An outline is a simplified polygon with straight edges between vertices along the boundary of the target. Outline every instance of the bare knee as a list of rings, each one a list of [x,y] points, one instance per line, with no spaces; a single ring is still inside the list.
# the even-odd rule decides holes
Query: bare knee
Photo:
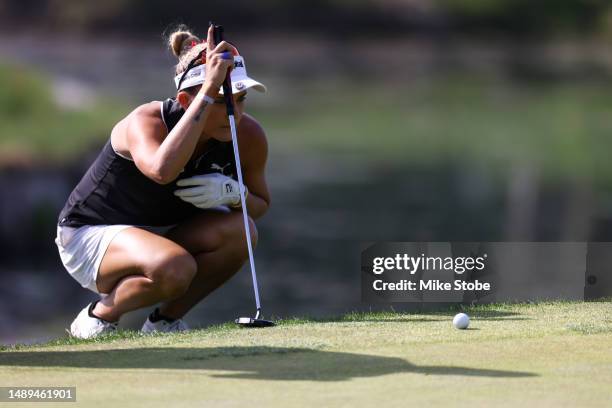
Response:
[[[248,256],[248,247],[245,238],[245,229],[242,215],[240,213],[240,217],[233,220],[226,225],[226,232],[224,238],[224,244],[235,248],[240,253],[242,257],[247,258]],[[257,246],[258,238],[258,232],[255,223],[251,217],[248,218],[252,249]]]
[[[179,251],[172,249],[159,254],[149,261],[145,273],[154,283],[158,287],[164,298],[174,298],[179,296],[186,292],[192,280],[197,272],[197,264],[193,256],[186,251]]]
[[[251,236],[251,240],[253,248],[255,248],[257,244],[258,240],[258,231],[256,225],[254,221],[251,217],[248,217],[249,227]]]

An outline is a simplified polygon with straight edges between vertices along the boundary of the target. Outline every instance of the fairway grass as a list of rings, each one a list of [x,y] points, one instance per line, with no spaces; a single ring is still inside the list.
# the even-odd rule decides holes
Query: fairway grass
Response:
[[[421,406],[584,406],[605,407],[612,402],[612,300],[597,302],[564,302],[505,305],[486,305],[464,308],[473,320],[469,330],[455,330],[450,322],[457,309],[440,312],[416,314],[394,313],[354,313],[333,319],[315,320],[299,318],[280,320],[277,327],[264,329],[244,329],[228,324],[177,334],[142,335],[131,331],[122,331],[104,338],[86,341],[64,338],[43,345],[4,347],[0,353],[0,386],[76,386],[78,406],[123,406],[306,407],[344,407],[367,406],[392,407]]]

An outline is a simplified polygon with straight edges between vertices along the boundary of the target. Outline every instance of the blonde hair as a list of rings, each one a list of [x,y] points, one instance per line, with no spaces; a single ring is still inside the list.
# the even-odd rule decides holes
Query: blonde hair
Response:
[[[168,36],[168,45],[173,54],[178,58],[178,62],[175,67],[175,76],[181,73],[186,69],[190,62],[196,58],[201,52],[207,48],[206,43],[201,41],[199,37],[192,33],[188,27],[184,25],[180,25],[171,32]],[[201,61],[192,65],[195,66],[200,65]],[[203,58],[205,60],[205,52]]]

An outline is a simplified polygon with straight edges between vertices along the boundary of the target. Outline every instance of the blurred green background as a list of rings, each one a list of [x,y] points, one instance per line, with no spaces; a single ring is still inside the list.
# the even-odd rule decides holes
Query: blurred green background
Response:
[[[278,314],[327,314],[359,309],[358,242],[403,240],[456,241],[555,241],[612,240],[612,183],[611,133],[612,5],[604,0],[405,0],[234,1],[230,8],[224,2],[115,0],[105,2],[10,0],[0,3],[0,273],[15,284],[1,289],[0,304],[8,312],[0,318],[0,332],[5,342],[56,335],[92,295],[81,288],[63,271],[54,244],[56,217],[69,194],[108,137],[114,124],[139,104],[172,96],[173,57],[165,46],[164,35],[181,22],[202,35],[210,18],[225,26],[228,39],[237,44],[252,76],[269,85],[268,95],[249,94],[247,108],[265,127],[270,145],[268,175],[273,201],[269,213],[257,223],[261,239],[256,258],[261,272],[263,296]],[[247,269],[190,314],[195,324],[231,319],[238,310],[252,309]],[[127,324],[138,325],[144,314],[136,311]],[[48,304],[46,313],[36,313],[35,304]],[[343,298],[330,288],[342,288]]]

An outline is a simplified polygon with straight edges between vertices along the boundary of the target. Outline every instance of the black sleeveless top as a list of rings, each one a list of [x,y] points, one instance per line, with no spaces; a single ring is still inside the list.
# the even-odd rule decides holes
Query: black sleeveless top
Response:
[[[70,195],[58,218],[58,225],[76,227],[87,225],[121,224],[160,226],[178,223],[192,216],[202,210],[176,197],[173,193],[177,188],[175,181],[195,175],[219,172],[237,180],[232,142],[221,142],[215,139],[209,139],[203,154],[188,162],[176,180],[164,185],[158,184],[141,173],[133,161],[118,155],[113,149],[109,138],[98,156]],[[184,110],[173,97],[164,101],[162,105],[162,117],[169,133],[184,114]]]

